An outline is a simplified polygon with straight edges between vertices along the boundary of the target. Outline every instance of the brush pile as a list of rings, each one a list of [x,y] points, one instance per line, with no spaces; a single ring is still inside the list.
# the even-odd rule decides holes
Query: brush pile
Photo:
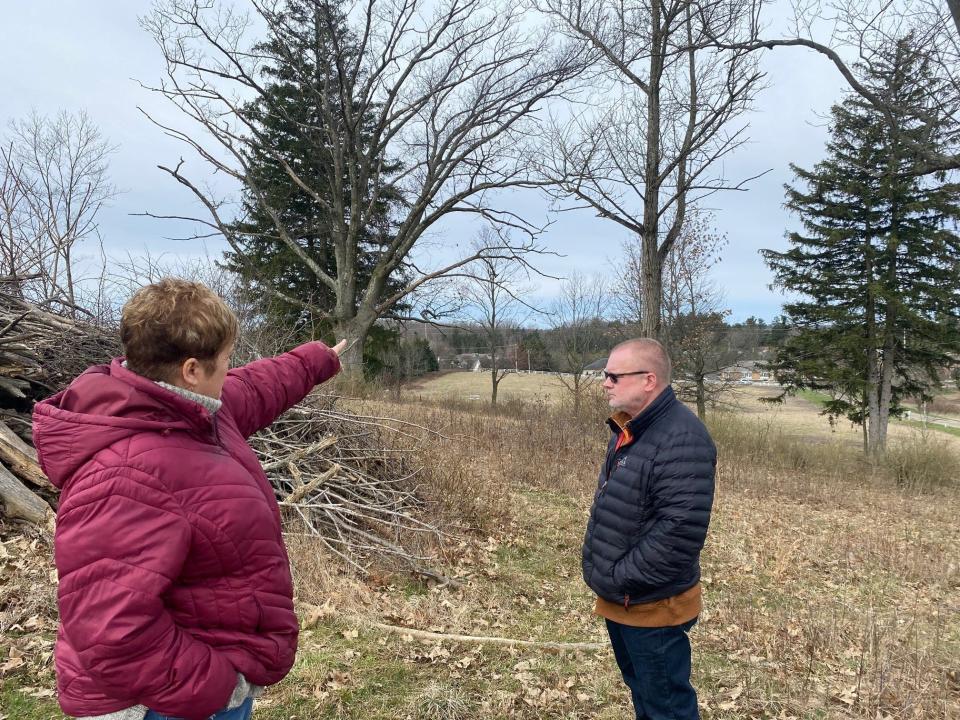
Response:
[[[118,353],[118,343],[110,333],[91,324],[54,314],[12,295],[0,293],[0,500],[4,516],[42,525],[51,518],[56,505],[56,491],[41,471],[31,441],[30,409],[35,402],[56,392],[87,367]]]
[[[114,333],[89,323],[50,313],[22,299],[0,292],[0,416],[26,440],[30,438],[30,412],[33,402],[53,394],[90,365],[104,360],[119,353],[119,343]]]
[[[412,465],[409,452],[388,449],[385,434],[399,434],[423,438],[424,428],[393,419],[360,416],[336,409],[336,397],[315,394],[286,413],[270,427],[252,437],[250,443],[256,452],[276,492],[282,510],[298,530],[318,538],[331,553],[363,573],[374,560],[386,558],[397,560],[414,572],[444,580],[423,566],[426,557],[415,550],[429,545],[439,534],[437,529],[419,518],[423,503],[417,496],[415,480],[421,469]]]

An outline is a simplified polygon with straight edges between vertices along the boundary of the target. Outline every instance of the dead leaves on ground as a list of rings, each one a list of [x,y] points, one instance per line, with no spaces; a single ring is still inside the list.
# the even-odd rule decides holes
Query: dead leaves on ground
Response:
[[[26,679],[29,684],[21,690],[33,698],[53,697],[53,680],[52,665],[53,647],[56,628],[56,602],[55,597],[57,577],[52,565],[50,538],[38,530],[23,536],[19,528],[8,532],[0,525],[0,682],[13,676]]]
[[[901,500],[892,497],[889,509],[875,499],[870,516],[860,517],[845,505],[833,508],[746,496],[721,496],[703,564],[706,610],[692,635],[702,716],[706,719],[852,717],[886,720],[935,717],[960,718],[960,669],[948,653],[957,646],[958,579],[956,553],[960,532],[939,522],[945,510],[919,510],[912,516]],[[369,688],[384,665],[395,662],[409,674],[409,708],[389,717],[611,718],[627,716],[629,699],[610,653],[549,654],[417,639],[410,635],[388,636],[356,624],[342,625],[340,613],[435,632],[502,635],[530,639],[603,639],[602,623],[590,614],[591,596],[580,584],[574,538],[561,546],[560,536],[573,535],[583,519],[583,508],[567,499],[523,493],[517,500],[517,520],[495,534],[457,539],[448,552],[450,574],[464,580],[460,589],[384,574],[362,588],[344,582],[320,593],[321,605],[299,604],[305,655],[318,649],[337,658],[334,666],[296,675],[266,695],[261,706],[275,715],[294,697],[311,699],[314,717],[357,717],[352,694]],[[11,536],[0,542],[0,682],[12,678],[26,694],[43,699],[53,686],[51,656],[55,623],[55,581],[48,538]]]

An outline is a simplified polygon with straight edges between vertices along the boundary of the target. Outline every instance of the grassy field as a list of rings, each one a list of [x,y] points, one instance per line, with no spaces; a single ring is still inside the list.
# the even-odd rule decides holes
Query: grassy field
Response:
[[[599,620],[591,614],[593,598],[580,579],[579,547],[606,434],[596,405],[578,420],[542,376],[538,390],[519,376],[507,378],[528,393],[526,402],[514,398],[496,415],[477,400],[439,401],[449,392],[469,394],[471,373],[441,376],[407,392],[402,402],[357,401],[352,408],[374,417],[399,417],[444,435],[396,436],[396,447],[412,454],[424,467],[420,482],[430,516],[443,524],[445,535],[432,549],[434,567],[458,581],[458,586],[422,581],[386,566],[361,579],[339,568],[311,542],[290,538],[303,634],[297,663],[290,676],[258,702],[258,720],[536,718],[613,720],[632,716]],[[781,718],[960,718],[960,498],[955,478],[957,438],[898,428],[889,466],[872,466],[858,457],[858,432],[829,427],[814,403],[795,398],[777,409],[759,403],[760,388],[744,385],[737,408],[711,418],[711,428],[720,449],[717,494],[709,539],[703,555],[705,611],[693,633],[695,680],[704,719]],[[47,535],[13,535],[8,527],[0,555],[4,581],[0,586],[0,720],[57,718],[50,653],[55,623]],[[545,642],[598,642],[600,650],[507,647],[486,642],[422,639],[409,630]]]
[[[785,398],[782,403],[763,402],[762,398],[776,397],[780,391],[776,386],[754,384],[734,386],[722,399],[724,410],[746,417],[755,418],[783,430],[787,434],[813,442],[840,442],[853,447],[862,447],[862,428],[840,419],[831,425],[826,417],[820,414],[820,398],[814,393],[805,393]],[[491,379],[488,372],[472,372],[454,371],[434,374],[405,388],[402,394],[403,399],[410,402],[453,402],[465,405],[489,403]],[[500,382],[498,401],[505,404],[521,402],[552,404],[569,400],[570,392],[556,376],[520,373],[510,373]],[[916,422],[901,422],[894,420],[888,432],[893,443],[907,439],[924,426]],[[930,432],[953,436],[959,435],[953,428],[932,425],[927,426]],[[945,393],[940,403],[950,409],[955,399],[955,393]],[[603,391],[596,381],[587,390],[588,394],[598,395]]]
[[[491,395],[491,376],[489,372],[450,371],[433,374],[425,379],[407,386],[403,392],[404,399],[411,401],[427,401],[450,400],[468,402],[488,403]],[[569,392],[559,378],[554,375],[519,373],[508,373],[501,381],[498,387],[498,401],[507,402],[523,401],[528,402],[557,402],[563,399]],[[594,382],[598,389],[599,384]]]

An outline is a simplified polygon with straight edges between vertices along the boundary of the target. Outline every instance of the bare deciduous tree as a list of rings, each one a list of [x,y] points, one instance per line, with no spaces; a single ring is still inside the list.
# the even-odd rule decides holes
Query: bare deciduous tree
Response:
[[[340,335],[363,339],[372,324],[418,288],[483,256],[518,256],[532,249],[540,227],[495,205],[495,190],[537,185],[538,179],[528,170],[529,144],[538,122],[537,109],[583,69],[581,55],[559,48],[546,31],[531,27],[511,0],[364,0],[344,12],[328,0],[247,0],[254,20],[221,3],[190,0],[162,0],[144,23],[159,44],[167,63],[167,78],[152,89],[167,97],[191,122],[190,129],[161,127],[193,149],[207,165],[239,182],[272,218],[277,235],[336,296],[335,307],[326,313]],[[387,278],[408,259],[415,245],[450,214],[473,215],[523,234],[525,241],[459,257],[420,271],[396,293],[384,295]],[[331,275],[304,253],[259,184],[248,158],[265,151],[329,221],[337,271]],[[264,143],[263,112],[283,118],[297,128],[298,142],[310,144],[324,173],[322,188],[314,186],[290,159]],[[357,247],[377,210],[388,198],[399,198],[390,227],[378,228],[379,253],[367,284],[357,285]],[[238,249],[225,205],[186,174],[184,161],[163,169],[193,191],[209,212],[208,225]],[[269,87],[269,68],[279,65],[291,80],[295,101],[315,106],[316,122],[296,122]],[[273,50],[269,57],[249,36],[252,25],[265,26]]]
[[[883,113],[893,129],[907,116],[912,116],[933,130],[947,122],[954,124],[960,119],[960,2],[953,0],[835,0],[824,3],[805,0],[793,4],[793,18],[783,33],[773,34],[756,23],[753,38],[735,41],[711,32],[711,38],[722,48],[739,51],[757,51],[796,47],[812,50],[824,56],[834,65],[850,88]],[[877,65],[885,50],[908,36],[911,45],[931,61],[936,77],[924,102],[918,106],[905,108],[894,97],[878,92],[862,81],[864,71]],[[908,171],[913,175],[924,175],[960,169],[960,138],[954,138],[954,146],[945,151],[923,142],[907,141],[918,160]],[[758,19],[770,0],[754,0],[752,15]]]
[[[52,118],[37,114],[11,124],[11,140],[2,153],[1,160],[3,229],[0,233],[7,273],[17,276],[17,293],[48,307],[60,308],[73,317],[83,309],[84,277],[77,275],[79,265],[76,250],[83,241],[99,237],[98,216],[101,209],[118,192],[108,179],[108,159],[113,149],[87,115],[63,112]]]
[[[263,306],[236,273],[231,272],[210,255],[190,257],[162,254],[156,255],[147,249],[137,255],[129,255],[124,259],[114,258],[106,278],[107,295],[115,300],[112,319],[114,324],[118,323],[120,305],[142,287],[168,277],[175,277],[202,283],[222,297],[237,316],[240,326],[240,335],[237,340],[234,359],[238,364],[276,355],[286,351],[297,344],[296,328],[279,326],[262,313]]]
[[[679,397],[695,403],[699,418],[705,418],[707,404],[716,405],[733,387],[720,373],[726,359],[720,342],[726,329],[724,319],[730,314],[723,304],[723,294],[710,276],[710,271],[720,259],[720,253],[728,240],[713,229],[711,216],[695,207],[688,217],[675,245],[668,255],[664,270],[664,315],[666,327],[664,338],[675,368],[676,384]]]
[[[738,123],[764,82],[753,54],[733,46],[755,37],[751,0],[669,0],[663,2],[648,0],[536,0],[535,6],[552,18],[558,31],[585,44],[595,55],[598,69],[594,95],[580,98],[589,109],[576,112],[570,121],[557,123],[543,153],[542,172],[557,184],[556,197],[574,197],[580,205],[629,230],[639,240],[645,273],[641,331],[644,336],[659,337],[661,326],[661,267],[683,226],[689,203],[720,190],[742,189],[746,180],[731,184],[724,178],[719,161],[746,141],[746,123]],[[715,38],[725,39],[732,47],[722,49]]]
[[[505,376],[516,370],[506,364],[505,331],[509,328],[517,328],[531,315],[539,311],[523,298],[528,297],[532,289],[528,286],[530,267],[524,263],[504,257],[485,256],[484,248],[501,246],[502,242],[491,230],[481,234],[473,248],[475,254],[481,257],[465,268],[467,276],[460,286],[460,294],[473,321],[477,322],[491,357],[491,404],[496,407],[499,384]],[[514,348],[514,364],[518,361]]]
[[[551,321],[554,330],[552,334],[557,345],[557,351],[554,356],[558,378],[573,398],[575,413],[579,414],[584,396],[588,389],[596,384],[597,376],[587,373],[587,366],[597,360],[610,346],[605,320],[608,303],[603,280],[600,276],[590,277],[575,272],[562,282],[559,296],[552,306]]]
[[[24,295],[24,285],[29,281],[38,279],[39,275],[31,270],[27,248],[29,240],[27,229],[26,204],[22,179],[24,174],[14,157],[13,147],[12,143],[0,148],[0,249],[2,265],[0,272],[0,283],[4,291],[22,299]]]
[[[683,228],[666,256],[662,267],[663,307],[662,313],[664,326],[661,338],[673,361],[675,390],[680,398],[695,403],[700,417],[705,417],[707,404],[715,405],[733,386],[718,375],[727,357],[719,341],[726,330],[724,320],[730,312],[723,307],[723,295],[710,276],[710,270],[719,260],[721,251],[728,241],[713,230],[711,215],[695,206],[689,209]],[[614,282],[621,319],[630,324],[642,325],[645,275],[643,271],[644,258],[640,248],[634,243],[628,241],[623,244],[623,253],[616,266]]]

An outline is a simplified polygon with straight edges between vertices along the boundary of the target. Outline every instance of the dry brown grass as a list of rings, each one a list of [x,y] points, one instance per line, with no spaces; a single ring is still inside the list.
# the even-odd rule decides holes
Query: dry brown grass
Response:
[[[955,558],[960,536],[950,518],[957,512],[956,499],[906,497],[894,491],[880,491],[855,483],[842,483],[810,503],[775,494],[765,496],[733,490],[718,495],[710,539],[703,558],[708,609],[702,619],[705,657],[713,656],[704,675],[729,675],[722,685],[732,692],[736,687],[751,697],[747,705],[774,717],[776,707],[800,715],[822,712],[828,716],[905,717],[954,717],[960,710],[957,693],[948,673],[956,669],[960,638],[957,631],[958,578]]]
[[[927,412],[935,415],[952,416],[956,418],[960,418],[960,392],[954,387],[943,388],[932,400],[927,402],[926,407]],[[912,409],[919,409],[915,402],[910,402],[909,405]]]
[[[866,463],[856,444],[834,437],[828,429],[811,442],[816,409],[810,406],[807,417],[781,428],[773,415],[735,413],[715,417],[711,423],[721,451],[714,521],[704,561],[708,609],[701,621],[698,672],[706,717],[945,717],[960,714],[956,675],[960,653],[960,574],[957,563],[960,546],[957,486],[942,488],[944,478],[956,479],[957,456],[951,439],[907,431],[903,436],[913,443],[904,457],[921,464],[939,481],[924,483],[925,494],[903,486],[900,467]],[[546,546],[564,548],[570,557],[555,570],[567,586],[557,604],[571,609],[561,624],[597,638],[583,600],[576,600],[576,553],[606,432],[599,413],[578,419],[560,409],[542,405],[531,412],[469,413],[448,408],[403,405],[409,419],[426,418],[468,440],[446,450],[453,465],[470,465],[474,474],[492,476],[486,487],[513,486],[511,514],[497,514],[502,526],[498,535],[534,547],[548,565]],[[467,626],[440,603],[406,618],[413,626],[442,626],[469,633],[479,616],[497,616],[508,627],[520,601],[515,577],[493,603],[465,595]],[[539,499],[552,492],[573,501],[561,518],[530,501],[529,490]],[[477,587],[485,595],[492,593],[489,579]],[[895,456],[900,440],[894,438],[891,456]]]
[[[787,397],[779,404],[764,403],[760,399],[776,396],[779,392],[778,387],[755,384],[734,386],[720,398],[724,406],[719,411],[741,417],[758,419],[796,439],[819,443],[840,443],[851,448],[862,448],[862,429],[842,419],[831,425],[815,403],[798,396]],[[473,412],[485,412],[490,400],[490,372],[449,371],[429,375],[389,395],[394,402],[437,404]],[[508,375],[501,384],[499,402],[504,408],[518,412],[532,405],[547,406],[570,403],[570,393],[555,376],[522,373]],[[928,405],[928,412],[954,414],[949,408],[960,407],[960,394],[944,393]],[[910,439],[914,433],[914,428],[894,422],[889,429],[891,444]],[[599,385],[594,385],[587,393],[587,402],[594,401],[602,394]],[[960,451],[960,437],[945,436],[946,442],[951,443]],[[373,397],[388,398],[388,393],[382,391]]]
[[[416,402],[427,401],[463,401],[478,404],[489,403],[491,395],[491,372],[447,371],[428,375],[423,379],[405,386],[402,393],[403,400]],[[546,402],[551,403],[561,401],[570,393],[557,377],[549,374],[531,374],[521,373],[508,373],[498,385],[498,401]]]

